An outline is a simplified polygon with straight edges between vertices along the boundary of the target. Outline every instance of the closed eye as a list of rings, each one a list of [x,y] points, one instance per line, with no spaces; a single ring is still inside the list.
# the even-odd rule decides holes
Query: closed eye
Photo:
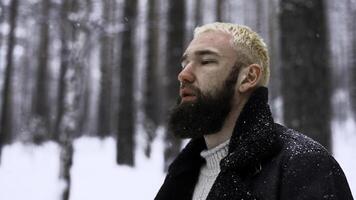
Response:
[[[217,63],[217,61],[215,60],[202,60],[201,63],[203,65],[212,64],[213,63]]]

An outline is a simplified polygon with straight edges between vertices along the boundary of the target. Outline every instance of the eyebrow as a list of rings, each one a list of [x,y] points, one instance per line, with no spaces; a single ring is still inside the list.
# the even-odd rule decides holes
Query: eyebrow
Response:
[[[199,56],[208,55],[212,55],[220,57],[222,56],[217,52],[213,50],[207,49],[205,50],[199,50],[195,52],[194,53],[194,54]],[[188,55],[189,54],[184,54],[181,59],[181,62],[185,61],[187,59]]]

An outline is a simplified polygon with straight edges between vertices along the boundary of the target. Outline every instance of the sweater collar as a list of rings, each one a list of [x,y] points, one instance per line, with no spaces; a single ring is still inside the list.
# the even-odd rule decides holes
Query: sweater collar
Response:
[[[206,163],[206,169],[210,171],[220,171],[220,162],[223,158],[227,156],[228,152],[229,144],[230,140],[228,140],[211,149],[205,150],[204,150],[199,154],[205,159]]]

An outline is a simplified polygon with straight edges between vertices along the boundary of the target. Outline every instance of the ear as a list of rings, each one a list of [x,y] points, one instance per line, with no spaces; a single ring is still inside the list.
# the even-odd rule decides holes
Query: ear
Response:
[[[239,77],[240,81],[239,88],[238,87],[239,92],[244,93],[258,86],[262,77],[262,68],[260,65],[256,64],[251,64],[242,70],[240,74],[241,77]]]

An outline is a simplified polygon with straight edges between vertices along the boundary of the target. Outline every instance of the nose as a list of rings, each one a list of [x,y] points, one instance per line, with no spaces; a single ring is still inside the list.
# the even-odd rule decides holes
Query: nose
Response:
[[[182,83],[193,83],[195,79],[194,75],[192,71],[192,67],[190,66],[186,66],[178,75],[178,80]]]

